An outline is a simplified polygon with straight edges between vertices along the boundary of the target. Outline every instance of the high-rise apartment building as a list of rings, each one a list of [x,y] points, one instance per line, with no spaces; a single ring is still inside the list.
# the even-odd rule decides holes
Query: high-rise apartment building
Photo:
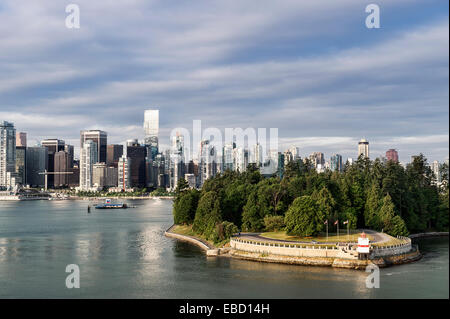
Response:
[[[95,142],[97,147],[98,161],[99,162],[107,163],[107,133],[103,131],[99,130],[82,130],[80,133],[80,149],[83,149],[85,142],[89,140]]]
[[[325,158],[323,153],[321,152],[313,152],[309,157],[309,159],[312,165],[317,169],[318,167],[320,168],[324,166],[325,164]]]
[[[392,161],[398,163],[398,152],[394,149],[388,149],[390,150],[386,151],[386,160],[388,161]]]
[[[441,164],[436,160],[431,163],[430,167],[434,175],[434,181],[438,182],[439,184],[442,180],[441,175]]]
[[[119,188],[125,191],[127,189],[131,188],[130,167],[130,159],[124,155],[119,159],[118,166],[118,188]]]
[[[16,169],[16,130],[14,127],[13,123],[5,121],[0,122],[0,186],[5,187],[11,183],[7,181],[10,175],[15,173]]]
[[[369,142],[365,139],[361,139],[358,144],[358,159],[359,157],[359,156],[363,155],[364,158],[369,158]]]
[[[98,162],[98,146],[94,141],[90,140],[85,140],[83,147],[80,152],[80,190],[90,190],[93,186],[92,176],[93,170],[93,165]]]
[[[20,184],[25,185],[26,183],[26,169],[27,165],[26,158],[26,152],[27,148],[24,146],[16,146],[16,164],[17,182]]]

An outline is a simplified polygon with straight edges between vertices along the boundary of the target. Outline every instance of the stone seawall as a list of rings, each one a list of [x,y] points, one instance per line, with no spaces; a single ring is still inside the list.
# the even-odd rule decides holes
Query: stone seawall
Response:
[[[175,225],[172,225],[172,226],[164,232],[165,236],[187,242],[191,243],[199,247],[206,252],[207,256],[215,256],[219,255],[219,249],[218,249],[203,241],[199,239],[192,236],[178,234],[173,232],[172,230]]]
[[[358,260],[358,255],[355,250],[330,246],[318,245],[300,245],[285,243],[265,242],[234,238],[230,239],[231,250],[230,255],[235,258],[264,262],[280,263],[313,266],[329,266],[337,268],[358,269],[365,269],[368,264],[375,264],[381,267],[411,262],[420,259],[421,255],[417,247],[412,246],[409,239],[404,244],[386,247],[380,247],[376,249],[368,260]]]

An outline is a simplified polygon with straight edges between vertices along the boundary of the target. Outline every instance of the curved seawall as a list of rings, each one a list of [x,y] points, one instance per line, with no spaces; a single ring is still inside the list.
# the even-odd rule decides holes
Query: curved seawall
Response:
[[[172,225],[170,228],[165,231],[164,235],[168,237],[172,238],[191,243],[199,247],[203,250],[206,251],[207,256],[215,256],[219,254],[219,249],[217,249],[205,241],[199,239],[192,236],[179,234],[173,232],[172,229],[177,225]]]

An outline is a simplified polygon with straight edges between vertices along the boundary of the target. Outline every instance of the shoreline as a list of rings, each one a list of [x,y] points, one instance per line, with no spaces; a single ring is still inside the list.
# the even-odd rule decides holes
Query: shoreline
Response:
[[[449,236],[449,232],[427,232],[423,233],[418,233],[409,235],[409,238],[413,239],[422,238],[440,237],[442,237]]]
[[[320,254],[316,256],[306,256],[301,253],[298,255],[286,255],[279,253],[271,253],[268,251],[250,251],[239,249],[231,238],[230,242],[231,248],[219,248],[212,245],[195,236],[183,235],[171,232],[175,224],[165,231],[165,236],[179,240],[191,243],[201,248],[208,256],[229,257],[244,260],[273,263],[290,264],[309,266],[315,266],[363,270],[369,265],[373,264],[381,268],[414,262],[420,260],[423,256],[420,252],[417,245],[413,245],[410,250],[384,256],[375,256],[371,259],[365,260],[360,260],[340,252],[333,254],[328,253],[323,249],[313,248]],[[442,232],[438,236],[445,236]],[[433,231],[432,236],[437,236]],[[430,235],[426,236],[422,237],[431,237]]]

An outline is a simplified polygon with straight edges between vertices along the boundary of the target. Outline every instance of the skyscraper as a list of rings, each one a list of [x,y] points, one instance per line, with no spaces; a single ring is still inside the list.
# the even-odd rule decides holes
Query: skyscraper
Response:
[[[24,146],[16,146],[16,164],[17,182],[20,184],[25,185],[26,183],[26,149],[28,149]]]
[[[146,162],[147,148],[146,146],[142,146],[137,143],[133,143],[127,146],[127,158],[130,159],[129,168],[131,181],[130,182],[131,187],[135,187],[142,188],[146,186]]]
[[[65,142],[64,140],[54,139],[48,139],[41,141],[41,145],[47,148],[48,152],[47,161],[47,171],[50,172],[55,172],[54,163],[55,165],[55,154],[60,151],[64,151],[65,147]],[[53,187],[55,184],[55,175],[50,174],[47,179],[49,187]]]
[[[26,183],[32,187],[40,187],[44,186],[45,182],[45,176],[39,173],[43,172],[47,169],[48,159],[47,161],[48,155],[48,151],[46,147],[26,147]]]
[[[130,184],[130,160],[124,155],[119,159],[118,166],[118,187],[123,190],[129,189],[131,185]]]
[[[334,171],[342,172],[343,170],[342,156],[340,154],[336,154],[332,156],[330,160],[330,168],[333,172]]]
[[[122,157],[123,153],[123,145],[111,144],[112,145],[107,145],[107,162],[106,162],[108,166],[117,167],[118,165],[119,159]]]
[[[15,173],[16,169],[16,132],[13,123],[8,122],[4,121],[0,123],[0,185],[5,187],[9,184],[8,180],[8,176]]]
[[[363,155],[364,158],[369,158],[369,142],[365,139],[361,139],[358,144],[358,159],[360,155]]]
[[[88,190],[93,187],[92,175],[93,171],[93,165],[98,162],[98,148],[96,143],[91,140],[86,140],[83,145],[83,147],[80,152],[80,190]]]
[[[159,141],[158,137],[159,131],[159,110],[146,110],[144,114],[144,129],[145,133],[144,144],[148,147],[149,151],[149,156],[154,160],[159,150]]]
[[[386,151],[386,157],[387,161],[392,161],[398,163],[398,152],[394,149],[388,149],[390,150]]]
[[[80,149],[83,149],[84,143],[89,140],[90,140],[96,143],[97,149],[98,158],[97,162],[101,162],[106,163],[107,161],[107,133],[103,131],[99,130],[82,130],[80,133]]]
[[[16,135],[16,145],[17,147],[21,146],[22,147],[26,147],[27,145],[27,133],[21,132],[17,132]]]

